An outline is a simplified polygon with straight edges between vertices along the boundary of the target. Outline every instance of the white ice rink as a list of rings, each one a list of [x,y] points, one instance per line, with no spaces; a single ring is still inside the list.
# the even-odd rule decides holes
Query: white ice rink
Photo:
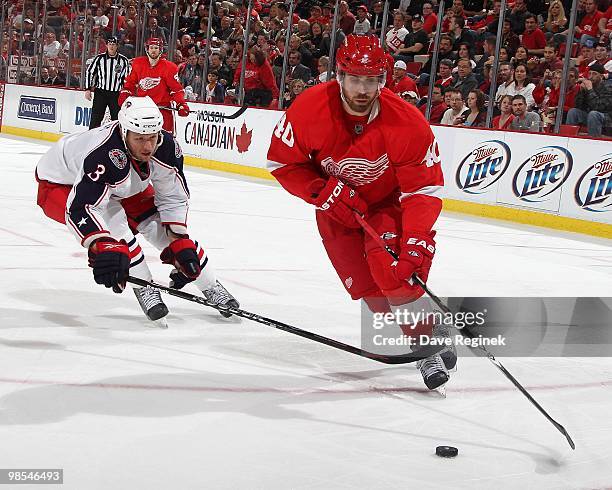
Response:
[[[612,360],[605,358],[505,358],[502,362],[569,431],[577,444],[576,451],[485,358],[462,358],[448,385],[446,398],[427,392],[414,366],[388,367],[253,322],[222,321],[214,311],[169,297],[169,330],[149,329],[131,290],[119,296],[94,283],[83,249],[63,226],[46,218],[37,206],[33,169],[47,145],[2,136],[0,143],[1,181],[0,270],[0,468],[63,468],[65,489],[399,489],[612,488]],[[274,185],[187,169],[191,193],[190,228],[214,261],[219,277],[247,309],[353,344],[360,343],[359,305],[349,299],[328,262],[315,229],[312,209]],[[438,224],[438,251],[429,286],[440,295],[612,296],[612,256],[609,242],[569,234],[543,233],[536,229],[443,214]],[[156,279],[166,283],[168,271],[151,247],[144,247]],[[434,456],[434,448],[442,443],[459,447],[459,456],[451,461]]]

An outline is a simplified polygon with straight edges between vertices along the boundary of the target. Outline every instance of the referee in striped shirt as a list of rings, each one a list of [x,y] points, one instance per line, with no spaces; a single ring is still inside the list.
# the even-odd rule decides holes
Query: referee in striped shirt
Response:
[[[108,38],[106,42],[106,52],[96,56],[88,67],[86,74],[86,87],[85,98],[90,102],[92,98],[92,89],[95,93],[94,97],[89,129],[97,128],[101,124],[108,106],[112,120],[117,120],[119,111],[118,98],[126,76],[129,70],[129,59],[118,52],[117,38],[113,36]]]

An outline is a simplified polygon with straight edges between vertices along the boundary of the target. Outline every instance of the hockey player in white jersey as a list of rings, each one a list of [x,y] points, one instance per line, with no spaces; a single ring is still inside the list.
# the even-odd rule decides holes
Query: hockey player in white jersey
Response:
[[[36,177],[39,184],[37,201],[47,216],[65,225],[87,250],[95,281],[119,293],[125,289],[127,274],[149,281],[153,279],[135,235],[139,233],[150,243],[160,250],[162,261],[175,267],[170,273],[171,287],[180,288],[193,281],[207,299],[221,305],[239,307],[238,303],[216,278],[205,252],[188,234],[187,221],[189,192],[183,170],[183,156],[179,144],[170,133],[162,129],[163,118],[156,104],[148,97],[129,97],[122,106],[117,121],[92,130],[66,136],[49,149],[36,166]],[[145,315],[163,328],[168,310],[158,290],[151,287],[133,288]]]

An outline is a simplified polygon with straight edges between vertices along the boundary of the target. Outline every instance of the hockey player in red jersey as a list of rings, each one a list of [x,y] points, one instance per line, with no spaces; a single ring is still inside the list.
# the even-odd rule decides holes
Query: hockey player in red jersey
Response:
[[[159,38],[149,38],[146,43],[146,56],[138,57],[133,60],[131,69],[127,76],[118,100],[120,107],[128,96],[149,96],[159,107],[170,106],[171,102],[175,102],[177,107],[179,116],[187,117],[190,111],[184,97],[184,89],[180,83],[178,75],[178,69],[176,65],[162,57],[163,41]],[[174,118],[171,110],[161,109],[164,120],[164,130],[174,133]]]
[[[337,52],[337,80],[318,85],[301,94],[282,117],[274,130],[268,154],[268,166],[273,175],[286,190],[316,207],[316,221],[325,249],[344,286],[353,299],[363,299],[373,312],[389,312],[392,305],[406,304],[420,297],[424,290],[410,282],[415,272],[426,282],[435,252],[434,225],[443,206],[439,194],[443,185],[443,177],[437,144],[429,125],[420,112],[384,87],[387,70],[387,60],[376,36],[348,36]],[[448,370],[456,365],[454,348],[417,363],[428,388],[434,389],[448,381]],[[397,264],[378,242],[364,232],[354,215],[358,212],[399,256]],[[449,337],[448,328],[435,326],[432,335]]]
[[[95,282],[120,293],[125,289],[127,274],[151,282],[152,276],[135,234],[139,234],[161,251],[161,261],[174,267],[170,273],[171,287],[180,288],[193,281],[208,300],[223,306],[238,307],[238,303],[216,278],[208,258],[201,247],[188,234],[187,220],[189,192],[183,170],[183,154],[177,141],[170,133],[162,130],[163,119],[157,106],[149,97],[129,97],[119,111],[119,120],[89,131],[65,136],[42,156],[36,168],[36,177],[39,184],[37,202],[47,216],[64,224],[87,251]],[[157,289],[147,286],[133,289],[146,317],[164,328],[168,310]]]

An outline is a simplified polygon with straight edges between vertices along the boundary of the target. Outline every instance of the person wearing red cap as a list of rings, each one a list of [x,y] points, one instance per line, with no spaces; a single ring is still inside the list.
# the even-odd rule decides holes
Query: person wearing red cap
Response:
[[[410,281],[415,272],[426,282],[435,252],[434,226],[442,207],[440,195],[443,184],[440,154],[434,135],[420,111],[385,88],[387,59],[377,37],[349,35],[337,51],[337,79],[311,87],[298,97],[281,118],[273,132],[268,153],[268,167],[272,174],[287,191],[314,206],[318,229],[329,258],[347,292],[354,300],[363,299],[371,311],[379,314],[391,311],[391,305],[404,305],[418,299],[425,291]],[[429,357],[417,363],[428,388],[433,389],[449,381],[448,370],[456,364],[456,357],[450,349],[442,354]],[[400,259],[396,262],[362,226],[356,214],[361,215]],[[433,328],[433,336],[449,335],[440,325]]]
[[[133,60],[131,70],[125,79],[124,85],[119,96],[119,106],[130,96],[149,96],[160,107],[164,121],[164,129],[174,134],[174,118],[173,111],[161,108],[170,106],[173,101],[176,105],[179,116],[187,117],[190,111],[184,97],[184,89],[179,81],[177,66],[162,56],[163,42],[160,38],[149,38],[146,42],[146,56],[138,57]]]
[[[370,22],[368,18],[368,10],[365,5],[361,5],[357,7],[357,18],[353,30],[353,34],[358,35],[365,35],[369,34],[371,29]]]

